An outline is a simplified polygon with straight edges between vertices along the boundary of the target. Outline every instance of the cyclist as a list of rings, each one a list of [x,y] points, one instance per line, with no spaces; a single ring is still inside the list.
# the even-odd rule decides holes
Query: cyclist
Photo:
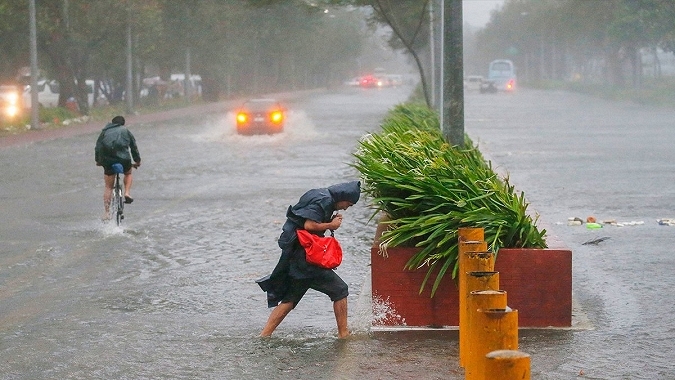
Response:
[[[141,157],[133,134],[124,126],[125,120],[123,116],[115,116],[102,130],[97,140],[95,148],[95,161],[97,166],[102,166],[104,170],[104,182],[105,186],[103,198],[105,210],[104,219],[109,219],[109,207],[116,173],[115,173],[111,166],[116,163],[122,164],[124,171],[124,193],[125,203],[132,203],[133,199],[130,194],[130,190],[132,185],[132,167],[139,167],[141,163]]]

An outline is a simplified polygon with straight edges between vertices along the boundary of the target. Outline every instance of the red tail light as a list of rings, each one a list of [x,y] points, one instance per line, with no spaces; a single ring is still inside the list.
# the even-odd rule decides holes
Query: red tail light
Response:
[[[238,113],[236,117],[237,122],[241,124],[246,123],[248,120],[248,115],[245,113]]]

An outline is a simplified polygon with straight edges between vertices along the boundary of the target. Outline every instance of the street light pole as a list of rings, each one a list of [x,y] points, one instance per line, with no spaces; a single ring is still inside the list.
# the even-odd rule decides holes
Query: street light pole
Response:
[[[463,59],[462,0],[444,0],[443,11],[444,24],[443,33],[443,92],[442,99],[443,103],[442,122],[442,131],[446,140],[453,146],[464,146],[464,104],[463,81]]]
[[[132,15],[131,8],[129,5],[128,9],[126,37],[127,37],[127,46],[126,89],[125,93],[126,107],[126,114],[128,115],[133,114],[133,67],[132,44],[132,40],[131,17]]]
[[[38,79],[37,48],[36,12],[35,0],[30,0],[29,3],[30,43],[30,66],[31,110],[31,129],[37,130],[41,128],[39,118],[39,109],[38,90],[37,86]]]

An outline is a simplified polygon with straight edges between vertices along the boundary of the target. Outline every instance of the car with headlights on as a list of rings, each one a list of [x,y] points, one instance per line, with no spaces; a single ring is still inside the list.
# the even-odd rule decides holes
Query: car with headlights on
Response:
[[[22,114],[23,110],[21,93],[19,87],[12,85],[0,85],[0,121],[4,122],[7,121],[12,121],[18,118]]]
[[[277,100],[268,98],[262,98],[260,99],[251,99],[245,102],[236,112],[236,125],[237,133],[244,135],[263,134],[273,134],[282,132],[284,127],[286,115],[285,110]]]

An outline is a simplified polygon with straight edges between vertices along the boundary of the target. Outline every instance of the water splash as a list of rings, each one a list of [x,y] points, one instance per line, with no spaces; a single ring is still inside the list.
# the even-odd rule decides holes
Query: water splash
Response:
[[[406,324],[405,318],[400,316],[393,307],[388,297],[384,299],[378,296],[374,296],[372,302],[372,326],[405,326]]]
[[[286,115],[286,119],[283,131],[277,134],[243,135],[238,134],[236,130],[236,113],[231,111],[218,118],[210,120],[205,126],[205,128],[199,135],[189,136],[195,141],[210,141],[214,142],[219,141],[235,145],[244,144],[249,146],[264,145],[284,140],[290,138],[294,140],[310,140],[315,138],[319,135],[313,123],[304,110],[289,110]]]
[[[105,237],[123,235],[124,233],[124,228],[122,225],[118,226],[112,219],[108,221],[101,221],[98,229]]]

